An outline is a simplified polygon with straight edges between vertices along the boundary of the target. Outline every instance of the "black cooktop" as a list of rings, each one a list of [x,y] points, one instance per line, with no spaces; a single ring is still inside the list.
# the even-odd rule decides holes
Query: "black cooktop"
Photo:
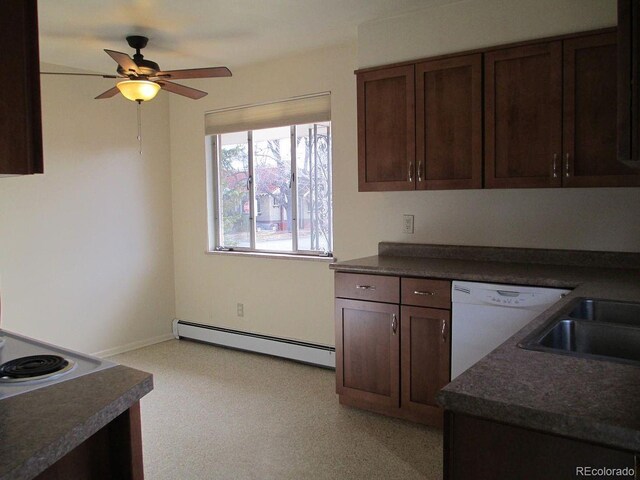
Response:
[[[52,375],[64,369],[69,365],[69,361],[60,356],[54,355],[33,355],[31,356],[19,357],[0,365],[0,381],[5,381],[30,379],[37,377]]]

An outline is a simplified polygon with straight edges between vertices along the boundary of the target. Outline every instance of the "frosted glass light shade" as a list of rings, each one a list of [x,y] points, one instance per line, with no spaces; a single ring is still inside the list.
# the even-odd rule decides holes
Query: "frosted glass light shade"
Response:
[[[128,80],[117,83],[117,87],[125,98],[134,101],[147,101],[153,99],[161,88],[159,84],[146,80]]]

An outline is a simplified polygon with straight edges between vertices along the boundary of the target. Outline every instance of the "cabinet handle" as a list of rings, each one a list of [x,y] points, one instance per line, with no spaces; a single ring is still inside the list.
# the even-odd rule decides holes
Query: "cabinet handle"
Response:
[[[442,338],[443,342],[446,342],[446,321],[444,318],[442,321]]]
[[[392,331],[395,336],[397,333],[397,319],[396,314],[392,314],[392,322],[391,327],[392,325]]]
[[[412,177],[413,171],[413,162],[411,162],[409,163],[408,174],[408,181],[411,182],[413,181],[413,175]]]
[[[568,178],[570,177],[570,154],[568,153],[566,154],[565,173],[565,177]]]
[[[558,178],[558,167],[557,163],[558,159],[558,155],[556,152],[553,156],[553,167],[552,165],[553,171],[553,178]]]
[[[418,164],[417,171],[417,178],[418,182],[421,182],[422,180],[421,169],[422,171],[422,164],[421,160]]]
[[[376,290],[376,287],[371,285],[356,285],[356,289],[367,290]]]
[[[427,296],[434,296],[435,294],[435,292],[425,291],[414,290],[414,292],[412,292],[416,295]]]

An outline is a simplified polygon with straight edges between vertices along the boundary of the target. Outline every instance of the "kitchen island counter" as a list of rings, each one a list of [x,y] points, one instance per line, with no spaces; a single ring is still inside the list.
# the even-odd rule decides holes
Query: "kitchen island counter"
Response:
[[[51,478],[40,475],[57,462],[79,446],[87,445],[86,440],[118,422],[118,432],[114,427],[108,433],[110,440],[131,441],[125,437],[130,433],[134,443],[139,440],[139,400],[153,389],[152,374],[120,365],[2,400],[0,400],[0,480],[24,480],[36,478]],[[120,455],[117,460],[137,463],[134,467],[141,469],[141,458],[124,459]],[[131,432],[120,432],[120,427],[127,428],[131,416]],[[138,432],[134,431],[137,420]],[[116,460],[111,455],[110,460]]]

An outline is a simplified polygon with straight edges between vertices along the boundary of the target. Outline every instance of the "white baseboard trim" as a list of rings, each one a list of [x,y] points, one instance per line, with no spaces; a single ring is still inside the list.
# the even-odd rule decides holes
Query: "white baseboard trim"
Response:
[[[155,344],[170,340],[175,338],[173,333],[167,333],[155,337],[133,342],[120,346],[100,351],[92,354],[94,356],[102,358],[107,357],[134,350]]]
[[[188,322],[175,319],[173,323],[173,333],[175,338],[185,338],[225,347],[289,359],[303,363],[334,369],[335,365],[335,348],[330,346],[315,344],[293,340],[218,327]]]

